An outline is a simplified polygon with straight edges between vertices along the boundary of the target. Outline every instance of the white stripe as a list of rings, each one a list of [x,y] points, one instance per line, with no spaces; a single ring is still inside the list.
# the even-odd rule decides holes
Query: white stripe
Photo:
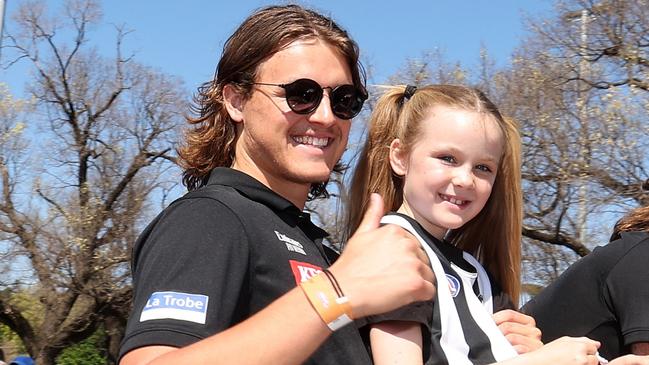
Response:
[[[463,258],[468,262],[475,268],[478,275],[478,281],[479,291],[482,296],[482,300],[483,306],[487,311],[491,315],[493,315],[493,296],[490,282],[489,277],[486,271],[483,267],[472,255],[467,252],[463,252]]]
[[[491,315],[493,314],[493,306],[490,311],[485,311],[485,308],[469,285],[465,285],[465,297],[472,316],[474,320],[480,327],[488,337],[491,344],[492,352],[496,361],[502,361],[516,356],[517,354],[515,350],[496,325]],[[464,252],[463,257],[475,268],[478,273],[478,284],[481,292],[484,296],[488,295],[491,300],[491,287],[487,273],[479,262],[472,256],[468,253]],[[482,292],[483,288],[489,288],[488,293]],[[464,276],[461,280],[465,281]]]

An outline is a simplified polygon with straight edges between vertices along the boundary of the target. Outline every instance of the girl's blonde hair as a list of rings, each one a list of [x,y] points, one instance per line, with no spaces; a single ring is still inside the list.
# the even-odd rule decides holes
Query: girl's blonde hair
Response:
[[[390,87],[378,101],[372,114],[366,143],[360,153],[348,196],[346,211],[348,237],[357,229],[368,205],[370,194],[376,192],[384,198],[386,212],[396,211],[403,203],[402,178],[393,173],[389,160],[390,144],[397,137],[401,142],[401,146],[407,153],[418,140],[421,133],[420,122],[427,117],[432,107],[443,106],[480,113],[490,118],[501,128],[504,138],[503,153],[490,197],[481,212],[465,225],[448,233],[447,240],[457,247],[474,255],[493,276],[517,307],[520,290],[520,272],[522,213],[521,165],[521,141],[517,125],[513,120],[503,117],[493,103],[479,90],[457,85],[430,85],[418,88],[408,99],[404,94],[406,86]]]

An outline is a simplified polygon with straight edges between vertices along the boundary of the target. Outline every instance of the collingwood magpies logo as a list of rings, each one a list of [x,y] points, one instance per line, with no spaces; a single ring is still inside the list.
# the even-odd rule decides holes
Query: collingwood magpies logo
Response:
[[[449,274],[446,274],[450,291],[452,297],[456,297],[458,294],[460,290],[460,284],[459,280],[455,277]]]
[[[297,241],[277,231],[274,231],[279,240],[285,243],[287,249],[292,252],[296,252],[301,254],[306,255],[303,245],[301,244]]]

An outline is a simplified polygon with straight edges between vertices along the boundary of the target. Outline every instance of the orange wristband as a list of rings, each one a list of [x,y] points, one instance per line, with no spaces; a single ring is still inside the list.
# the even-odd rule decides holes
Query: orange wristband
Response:
[[[351,309],[348,299],[346,296],[338,297],[332,287],[324,273],[320,273],[312,277],[308,280],[300,283],[301,288],[318,314],[331,330],[334,331],[352,322]]]

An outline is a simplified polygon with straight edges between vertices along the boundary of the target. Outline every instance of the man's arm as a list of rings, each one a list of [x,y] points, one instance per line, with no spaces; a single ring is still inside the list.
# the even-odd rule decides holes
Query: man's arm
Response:
[[[147,346],[130,351],[122,359],[119,365],[196,364],[248,364],[271,363],[300,364],[332,333],[312,307],[299,287],[292,290],[255,315],[240,324],[220,333],[186,347],[178,349],[164,346]],[[299,339],[299,346],[295,346],[295,339]]]
[[[267,307],[241,323],[222,332],[186,347],[177,349],[164,346],[148,346],[135,349],[127,353],[120,361],[120,365],[209,364],[220,363],[255,364],[264,363],[301,364],[318,348],[331,332],[313,308],[299,286],[290,291]],[[370,206],[360,227],[348,243],[345,251],[330,269],[337,279],[344,293],[348,297],[355,318],[386,312],[416,301],[431,300],[434,293],[433,272],[425,262],[425,256],[418,243],[405,231],[390,224],[379,228],[379,221],[383,213],[383,203],[378,195],[373,195]],[[298,338],[299,346],[295,345]]]

